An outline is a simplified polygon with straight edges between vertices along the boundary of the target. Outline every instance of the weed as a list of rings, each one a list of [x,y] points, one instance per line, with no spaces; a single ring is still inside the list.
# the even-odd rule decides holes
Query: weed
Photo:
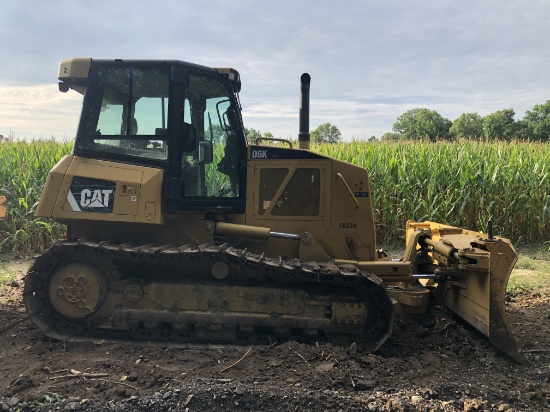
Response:
[[[515,267],[518,269],[535,270],[537,267],[536,263],[533,259],[528,256],[519,256],[518,260]]]
[[[520,255],[515,268],[512,272],[507,285],[507,294],[516,295],[534,293],[546,294],[550,292],[550,261],[546,260],[538,260],[526,255]]]
[[[10,284],[12,282],[16,280],[17,275],[15,271],[7,269],[8,268],[4,265],[0,263],[0,289],[4,287],[6,284]]]

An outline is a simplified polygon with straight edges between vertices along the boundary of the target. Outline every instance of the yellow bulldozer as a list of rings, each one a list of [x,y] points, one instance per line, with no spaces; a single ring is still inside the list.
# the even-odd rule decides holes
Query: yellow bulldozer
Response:
[[[50,172],[35,214],[67,225],[67,236],[38,257],[26,277],[24,301],[33,323],[52,339],[77,340],[129,338],[190,343],[267,344],[289,339],[308,342],[356,343],[358,350],[373,351],[380,347],[391,333],[394,313],[426,313],[432,296],[489,338],[494,345],[521,363],[528,363],[511,334],[504,307],[505,288],[518,255],[508,239],[435,223],[409,221],[406,230],[406,251],[402,259],[391,259],[385,251],[376,249],[371,186],[367,169],[310,151],[309,106],[310,75],[301,75],[298,146],[282,139],[262,138],[249,145],[245,138],[239,98],[240,74],[232,68],[211,68],[176,60],[100,60],[80,57],[60,62],[59,88],[63,93],[71,89],[83,94],[83,107],[72,154],[61,159]]]

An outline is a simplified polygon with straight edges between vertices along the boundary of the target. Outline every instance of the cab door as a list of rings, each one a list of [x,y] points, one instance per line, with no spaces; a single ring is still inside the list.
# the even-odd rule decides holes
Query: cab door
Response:
[[[180,84],[181,92],[179,132],[173,139],[179,139],[171,146],[170,163],[166,194],[166,211],[221,211],[237,213],[244,211],[245,198],[244,194],[246,174],[246,147],[236,99],[230,87],[218,76],[205,73],[188,71]]]

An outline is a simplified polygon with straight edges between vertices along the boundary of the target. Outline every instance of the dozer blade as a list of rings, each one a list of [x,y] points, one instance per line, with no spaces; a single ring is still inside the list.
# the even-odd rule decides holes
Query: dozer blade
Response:
[[[437,288],[433,291],[437,301],[451,310],[489,338],[492,344],[523,365],[529,365],[529,360],[518,349],[517,342],[513,336],[507,319],[505,307],[505,296],[508,279],[517,260],[517,253],[508,239],[497,237],[490,239],[485,234],[431,222],[409,222],[407,224],[407,252],[423,244],[428,247],[437,267],[435,271]]]

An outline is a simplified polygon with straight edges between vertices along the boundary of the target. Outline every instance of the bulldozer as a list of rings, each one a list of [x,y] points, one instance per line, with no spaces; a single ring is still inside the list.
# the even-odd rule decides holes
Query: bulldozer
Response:
[[[272,344],[279,341],[328,342],[343,346],[354,342],[360,351],[376,351],[391,334],[394,313],[419,314],[428,312],[431,299],[445,306],[487,337],[492,344],[520,363],[529,364],[510,331],[504,305],[506,285],[518,255],[510,241],[500,237],[437,223],[408,221],[406,229],[406,249],[403,258],[391,259],[385,250],[377,249],[369,174],[364,168],[316,153],[310,149],[309,114],[311,77],[306,72],[301,76],[298,145],[284,139],[261,138],[250,144],[246,141],[239,97],[242,83],[237,69],[212,68],[177,60],[105,60],[78,58],[61,61],[59,72],[59,90],[64,93],[71,89],[83,95],[83,106],[72,153],[62,158],[49,173],[35,214],[67,225],[67,236],[37,258],[26,276],[24,302],[32,322],[49,338],[66,340],[125,339],[162,340],[181,343]]]

